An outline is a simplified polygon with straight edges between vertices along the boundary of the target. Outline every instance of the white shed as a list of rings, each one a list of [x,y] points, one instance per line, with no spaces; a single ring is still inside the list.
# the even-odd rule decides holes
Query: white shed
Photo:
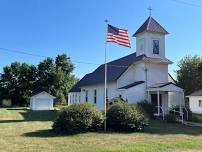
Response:
[[[193,113],[202,114],[202,90],[199,90],[193,93],[186,97],[190,98],[189,99],[189,105],[190,109]]]
[[[33,110],[53,110],[54,108],[53,109],[53,104],[55,97],[44,91],[42,92],[41,92],[30,97],[30,109]]]

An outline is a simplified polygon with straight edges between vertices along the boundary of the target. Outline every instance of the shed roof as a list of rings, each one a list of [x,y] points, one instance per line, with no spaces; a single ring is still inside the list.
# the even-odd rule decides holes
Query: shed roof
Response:
[[[189,95],[190,96],[202,96],[202,89],[197,91],[196,91]]]
[[[31,98],[38,96],[42,94],[45,94],[51,97],[51,98],[55,98],[55,97],[45,91],[44,91],[37,93],[31,96]]]

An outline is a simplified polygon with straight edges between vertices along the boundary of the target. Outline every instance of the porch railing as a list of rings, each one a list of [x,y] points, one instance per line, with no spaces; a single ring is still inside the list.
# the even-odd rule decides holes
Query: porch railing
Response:
[[[155,107],[161,109],[162,113],[163,121],[165,118],[165,114],[164,110],[162,106],[157,106]],[[158,116],[160,116],[160,113],[158,113]]]
[[[183,124],[184,118],[184,112],[179,111],[181,110],[178,111],[168,107],[169,108],[165,108],[165,109],[161,106],[157,106],[155,107],[161,109],[162,113],[163,121],[165,118],[165,110],[169,111],[170,112],[171,111],[175,113],[173,114],[177,113],[181,116],[182,122]],[[181,107],[185,109],[187,116],[187,121],[188,119],[188,111],[185,107]],[[158,116],[160,116],[160,113],[158,113]]]
[[[184,113],[179,110],[179,111],[173,109],[169,107],[166,109],[169,111],[173,111],[175,113],[173,114],[178,113],[179,113],[181,117],[182,121],[183,124],[184,118]]]

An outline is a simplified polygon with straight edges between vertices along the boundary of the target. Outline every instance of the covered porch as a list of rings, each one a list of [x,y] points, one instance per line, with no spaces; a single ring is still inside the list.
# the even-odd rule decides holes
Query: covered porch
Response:
[[[184,93],[183,89],[177,86],[173,83],[169,83],[171,82],[167,83],[160,83],[149,86],[147,89],[148,100],[152,105],[155,110],[154,115],[157,116],[162,116],[163,120],[165,116],[165,115],[169,113],[169,111],[173,111],[181,116],[182,120],[183,120],[184,115],[183,110],[184,108],[186,110],[185,106]],[[176,110],[173,110],[173,107],[176,106],[180,108]]]

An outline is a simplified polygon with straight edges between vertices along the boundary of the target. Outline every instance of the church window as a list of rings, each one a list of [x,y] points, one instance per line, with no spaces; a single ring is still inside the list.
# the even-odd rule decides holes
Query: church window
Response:
[[[159,54],[159,40],[153,40],[153,54]]]
[[[85,93],[85,101],[88,102],[88,90],[86,90]]]
[[[94,104],[98,103],[97,102],[97,90],[95,88],[94,93]]]
[[[202,107],[202,100],[199,100],[199,107]]]

